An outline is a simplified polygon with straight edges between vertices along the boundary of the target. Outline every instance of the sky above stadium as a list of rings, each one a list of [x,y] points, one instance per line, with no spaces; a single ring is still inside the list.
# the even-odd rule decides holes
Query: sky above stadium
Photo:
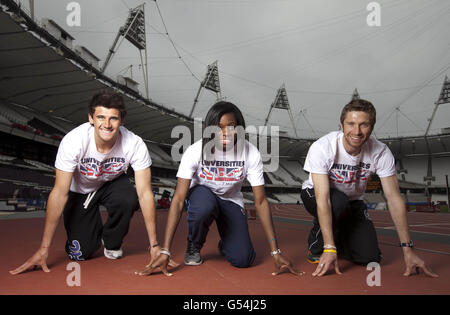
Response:
[[[377,109],[376,137],[381,138],[424,134],[446,75],[450,76],[450,2],[446,0],[376,0],[380,10],[366,8],[371,1],[361,0],[163,0],[145,2],[146,36],[148,51],[149,93],[153,101],[188,116],[208,65],[217,60],[222,97],[240,107],[248,125],[262,126],[279,87],[285,85],[298,136],[302,138],[316,138],[338,128],[340,110],[351,98],[356,87],[360,97],[371,101]],[[80,26],[68,26],[67,21],[69,1],[35,0],[35,15],[37,19],[52,18],[76,39],[74,44],[84,46],[94,53],[103,63],[120,27],[124,24],[130,9],[142,4],[143,0],[78,0],[81,10]],[[145,91],[138,50],[125,39],[104,73],[113,78],[120,74],[131,77],[140,83],[140,91],[145,97]],[[430,134],[440,133],[442,128],[450,127],[450,104],[440,105],[430,130]],[[274,109],[268,122],[293,136],[294,132],[287,111]],[[216,100],[216,93],[203,89],[193,116],[204,118],[208,109]],[[21,2],[28,9],[28,1]],[[378,21],[379,26],[368,26]]]

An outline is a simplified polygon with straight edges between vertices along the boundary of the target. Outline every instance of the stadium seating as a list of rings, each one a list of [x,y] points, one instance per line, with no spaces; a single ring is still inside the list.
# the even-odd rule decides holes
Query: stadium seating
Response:
[[[2,102],[0,102],[0,109],[1,116],[2,116],[12,123],[16,123],[24,125],[27,125],[27,122],[32,118],[30,117],[25,116],[9,106]]]
[[[296,181],[301,182],[302,182],[308,179],[309,174],[303,170],[303,166],[299,161],[295,161],[284,159],[280,159],[280,164],[290,173],[296,177],[297,177]]]
[[[410,182],[416,183],[425,184],[424,179],[427,175],[428,162],[425,156],[420,158],[406,158],[402,159],[403,165],[405,170],[407,170],[407,174],[404,174],[405,178],[405,181]],[[431,185],[436,186],[445,187],[445,175],[450,175],[449,163],[448,158],[432,158],[432,174],[436,180]]]
[[[148,144],[147,142],[147,146],[152,159],[152,161],[155,165],[163,167],[176,168],[177,168],[177,164],[173,161],[170,155],[169,155],[156,144]]]

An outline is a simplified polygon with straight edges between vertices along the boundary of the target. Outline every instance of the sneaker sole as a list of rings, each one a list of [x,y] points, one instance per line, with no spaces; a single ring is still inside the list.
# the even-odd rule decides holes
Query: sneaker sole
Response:
[[[319,260],[313,260],[308,258],[306,259],[307,261],[308,262],[312,264],[318,264],[319,262]]]
[[[111,256],[105,254],[104,256],[109,259],[111,260],[115,260],[120,259],[124,256],[117,257]]]
[[[118,257],[113,256],[107,253],[106,254],[106,249],[104,249],[104,256],[109,259],[114,260],[121,259],[123,256],[123,254]]]

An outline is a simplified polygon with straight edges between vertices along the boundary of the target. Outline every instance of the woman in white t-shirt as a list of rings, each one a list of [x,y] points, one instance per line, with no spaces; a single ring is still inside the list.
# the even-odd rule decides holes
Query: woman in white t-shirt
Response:
[[[255,252],[250,239],[241,190],[244,179],[247,178],[251,185],[254,193],[255,204],[270,247],[270,252],[274,260],[276,270],[273,274],[277,274],[286,269],[295,274],[300,274],[285,257],[281,255],[276,239],[269,205],[264,192],[263,166],[261,156],[257,148],[245,139],[245,122],[240,110],[232,103],[221,101],[212,106],[205,119],[203,134],[203,138],[187,148],[182,157],[177,174],[178,180],[177,186],[169,212],[164,245],[158,258],[137,274],[144,275],[150,275],[155,268],[160,267],[164,274],[171,275],[167,270],[170,254],[169,250],[180,218],[185,200],[187,200],[188,242],[185,258],[185,265],[200,265],[203,261],[200,255],[200,251],[205,241],[210,226],[215,219],[220,235],[218,245],[220,253],[235,267],[250,267],[254,260]]]

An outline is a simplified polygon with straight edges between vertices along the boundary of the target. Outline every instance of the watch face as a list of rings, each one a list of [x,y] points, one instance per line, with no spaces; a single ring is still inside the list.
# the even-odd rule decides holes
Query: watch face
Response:
[[[271,251],[271,256],[274,256],[281,253],[280,249],[278,249],[276,250],[272,252]]]

